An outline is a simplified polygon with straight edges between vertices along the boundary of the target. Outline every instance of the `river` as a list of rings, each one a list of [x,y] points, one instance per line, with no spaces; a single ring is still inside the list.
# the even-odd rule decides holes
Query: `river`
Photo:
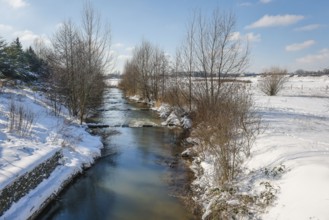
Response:
[[[104,128],[98,131],[104,136],[103,140],[104,146],[101,158],[97,160],[95,164],[82,175],[75,180],[39,215],[37,219],[98,219],[125,220],[132,219],[136,220],[157,219],[177,219],[181,220],[188,219],[196,219],[181,202],[177,197],[177,192],[189,182],[190,173],[179,158],[179,154],[182,150],[178,143],[182,131],[161,127],[140,127],[144,125],[160,125],[161,122],[155,112],[148,110],[144,104],[132,103],[126,100],[121,90],[114,88],[110,88],[105,92],[104,103],[97,116],[92,119],[97,122],[110,125],[110,128]]]

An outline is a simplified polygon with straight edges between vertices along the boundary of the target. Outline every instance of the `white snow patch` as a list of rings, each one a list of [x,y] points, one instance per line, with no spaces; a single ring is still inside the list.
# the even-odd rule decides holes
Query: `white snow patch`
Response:
[[[61,117],[55,117],[51,112],[51,107],[48,105],[49,101],[43,95],[27,89],[22,90],[18,89],[11,89],[5,88],[0,95],[0,190],[12,182],[21,175],[32,170],[38,165],[51,157],[57,150],[62,150],[63,154],[62,165],[56,168],[49,178],[44,180],[38,187],[31,191],[16,203],[12,205],[10,209],[3,214],[2,219],[25,219],[32,215],[53,193],[57,193],[61,188],[63,183],[74,176],[85,167],[90,166],[96,157],[100,156],[100,150],[103,146],[99,137],[92,136],[85,130],[87,126],[83,125],[79,125],[67,115],[67,111],[64,109]],[[12,100],[28,109],[36,115],[30,136],[22,137],[13,132],[9,132],[8,126],[9,116],[9,106]]]
[[[173,110],[167,118],[166,121],[161,123],[161,124],[165,126],[168,125],[180,126],[181,125],[179,117],[176,115],[174,111]]]

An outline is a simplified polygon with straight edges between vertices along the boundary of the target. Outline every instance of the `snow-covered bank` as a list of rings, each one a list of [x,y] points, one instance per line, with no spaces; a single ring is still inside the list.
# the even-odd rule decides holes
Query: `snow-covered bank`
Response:
[[[162,126],[175,127],[181,127],[185,129],[188,129],[192,127],[192,122],[191,120],[182,109],[177,108],[165,103],[160,103],[160,104],[155,101],[148,102],[147,100],[143,100],[140,96],[136,95],[127,97],[129,99],[135,102],[139,102],[144,103],[149,105],[151,109],[157,112],[158,112],[159,116],[164,120],[161,124]]]
[[[60,149],[63,155],[61,163],[52,173],[49,178],[45,179],[38,187],[32,190],[21,199],[12,205],[10,209],[1,216],[2,219],[25,219],[32,215],[51,197],[62,189],[62,187],[76,175],[81,172],[83,168],[91,165],[96,157],[100,156],[100,151],[103,146],[99,137],[91,136],[86,130],[87,126],[79,124],[68,116],[67,111],[63,110],[61,116],[54,116],[48,100],[42,95],[27,89],[26,90],[4,88],[0,94],[0,149],[1,153],[0,158],[0,189],[4,188],[20,176],[34,169],[34,167],[48,159],[52,155]],[[34,114],[34,122],[30,133],[26,136],[22,136],[14,132],[9,132],[8,126],[10,111],[9,109],[12,102],[30,112]]]
[[[287,219],[328,219],[329,195],[328,187],[329,183],[329,141],[328,137],[329,131],[329,76],[309,77],[290,77],[283,90],[276,96],[270,97],[261,93],[258,84],[259,77],[244,77],[243,80],[252,82],[246,85],[250,87],[255,103],[256,111],[261,117],[261,132],[258,136],[250,152],[250,157],[246,159],[242,165],[242,172],[237,181],[228,186],[219,186],[214,177],[215,165],[212,155],[203,152],[203,156],[195,155],[198,150],[194,150],[198,144],[198,140],[190,138],[187,142],[196,146],[183,153],[194,158],[191,168],[195,173],[196,180],[191,184],[195,194],[194,200],[202,206],[204,219],[210,218],[211,211],[215,208],[219,212],[223,209],[231,214],[239,213],[236,219],[268,219],[272,220]],[[182,125],[182,113],[175,113],[175,109],[167,105],[162,105],[155,108],[165,120],[164,125]],[[140,100],[135,95],[134,100]]]
[[[262,167],[274,167],[283,164],[287,168],[287,172],[279,179],[272,182],[280,188],[275,204],[268,208],[261,219],[327,219],[329,215],[329,190],[327,186],[329,185],[329,114],[328,110],[329,98],[303,97],[283,97],[258,98],[258,104],[262,112],[263,120],[268,126],[267,131],[257,139],[251,159],[245,163],[249,169],[256,170]],[[315,80],[313,89],[319,86]]]
[[[265,207],[249,205],[247,212],[252,212],[252,215],[246,214],[244,219],[268,219],[272,220],[287,219],[328,219],[329,213],[329,192],[328,188],[329,182],[329,141],[328,137],[329,131],[329,76],[320,77],[292,77],[278,96],[269,97],[262,94],[257,85],[258,77],[244,78],[253,82],[250,86],[253,93],[258,113],[261,115],[264,132],[258,136],[252,149],[250,157],[243,164],[244,172],[238,180],[233,189],[238,191],[239,196],[246,196],[267,202],[266,198],[271,204]],[[195,197],[196,201],[202,204],[204,213],[203,218],[207,217],[213,207],[225,199],[226,204],[234,206],[244,206],[228,192],[217,193],[218,186],[213,178],[214,164],[212,159],[210,155],[204,157],[195,157],[192,167],[196,174],[196,179],[192,184],[199,195]]]

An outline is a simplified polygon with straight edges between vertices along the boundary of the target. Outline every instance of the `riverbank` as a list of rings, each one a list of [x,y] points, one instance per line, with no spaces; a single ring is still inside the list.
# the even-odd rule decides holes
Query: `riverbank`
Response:
[[[281,92],[276,96],[270,97],[261,93],[258,87],[259,77],[247,77],[242,79],[251,81],[250,87],[255,103],[255,112],[260,115],[262,120],[261,127],[262,132],[257,138],[249,156],[242,165],[243,169],[237,180],[227,189],[221,187],[212,176],[216,165],[210,154],[205,157],[195,155],[191,166],[196,178],[191,185],[194,190],[194,200],[203,207],[203,219],[211,219],[212,210],[216,210],[235,213],[240,219],[268,219],[272,220],[287,219],[326,219],[329,214],[327,207],[329,206],[328,197],[329,171],[328,167],[329,155],[328,129],[329,125],[329,76],[311,77],[299,77],[295,76],[290,78]],[[198,139],[189,139],[190,143],[195,145],[193,151],[197,153]]]
[[[166,127],[170,129],[179,129],[181,132],[178,145],[180,146],[176,150],[176,154],[174,160],[168,164],[170,168],[175,168],[179,164],[184,167],[184,171],[178,172],[168,178],[168,182],[170,186],[172,196],[177,197],[184,205],[195,218],[200,219],[202,215],[202,209],[201,204],[194,201],[195,193],[191,188],[195,179],[195,174],[191,167],[193,159],[193,155],[189,153],[189,147],[192,145],[185,139],[189,140],[190,129],[192,128],[192,121],[185,112],[178,108],[176,108],[165,103],[157,103],[153,101],[149,102],[140,98],[140,97],[136,95],[134,96],[126,96],[126,98],[133,102],[138,103],[143,103],[148,106],[150,110],[154,111],[161,120],[161,126]]]
[[[39,215],[37,219],[133,219],[137,220],[152,219],[169,219],[186,220],[196,219],[183,205],[177,197],[175,185],[187,182],[188,176],[186,167],[181,164],[182,160],[177,160],[182,149],[177,143],[180,139],[180,130],[161,126],[161,121],[155,112],[148,110],[145,104],[127,101],[121,90],[116,88],[106,88],[104,95],[104,102],[95,115],[89,119],[97,123],[106,124],[110,127],[93,130],[97,133],[103,134],[103,144],[102,155],[93,166],[71,184]],[[139,126],[115,126],[117,125],[141,125]],[[156,124],[152,127],[144,125]],[[176,176],[180,179],[171,179]]]
[[[17,88],[3,88],[0,94],[0,148],[1,152],[0,159],[0,190],[3,191],[14,184],[20,184],[22,176],[32,174],[31,178],[36,178],[35,174],[39,165],[46,163],[48,159],[53,157],[56,153],[62,155],[51,163],[57,165],[55,169],[49,169],[49,174],[41,173],[40,183],[34,188],[27,188],[20,199],[14,199],[9,209],[5,211],[1,217],[3,219],[26,219],[33,216],[63,189],[65,185],[71,181],[76,175],[82,172],[84,168],[91,166],[95,159],[101,155],[102,142],[99,137],[90,135],[86,130],[87,126],[81,125],[76,121],[69,117],[68,113],[63,106],[60,116],[55,116],[49,100],[42,94],[26,88],[21,89]],[[17,130],[8,128],[12,120],[12,105],[29,115],[31,123],[27,125],[26,131]]]
[[[236,181],[227,188],[222,188],[213,177],[216,165],[211,155],[201,156],[197,154],[198,139],[188,138],[187,142],[194,147],[188,149],[183,153],[192,157],[192,163],[190,167],[195,172],[195,179],[191,185],[193,192],[193,200],[202,207],[203,219],[211,219],[212,211],[222,209],[226,212],[236,214],[241,218],[264,219],[326,219],[329,213],[325,207],[329,206],[327,195],[329,195],[328,189],[324,186],[329,185],[329,172],[328,168],[329,154],[328,130],[329,124],[329,76],[312,76],[300,77],[296,76],[290,77],[283,89],[277,96],[270,97],[262,94],[258,86],[259,76],[256,77],[245,77],[240,79],[249,82],[250,91],[253,95],[256,113],[261,116],[262,121],[261,126],[262,133],[258,136],[252,148],[249,156],[242,165],[242,171]],[[164,125],[174,125],[181,126],[183,121],[179,113],[175,114],[172,107],[164,104],[155,108],[162,117],[166,118]]]

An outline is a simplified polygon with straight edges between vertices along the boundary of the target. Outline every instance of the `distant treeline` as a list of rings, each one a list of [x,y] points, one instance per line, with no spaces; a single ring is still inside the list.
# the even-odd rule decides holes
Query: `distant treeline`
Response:
[[[325,69],[317,71],[311,71],[301,70],[303,69],[298,70],[291,74],[291,75],[306,76],[316,76],[329,75],[329,69],[325,68]]]

